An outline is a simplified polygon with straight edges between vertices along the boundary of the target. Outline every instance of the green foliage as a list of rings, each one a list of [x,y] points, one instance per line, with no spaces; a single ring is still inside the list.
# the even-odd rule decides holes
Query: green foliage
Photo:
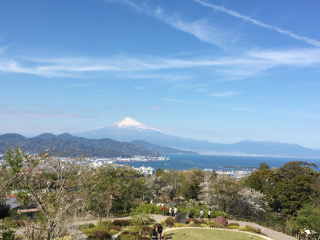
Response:
[[[142,212],[144,212],[150,214],[162,214],[162,206],[158,206],[153,204],[146,204],[142,203],[140,204],[134,208],[133,212],[137,213]],[[166,211],[168,210],[167,208]]]
[[[99,230],[93,233],[93,234],[96,239],[101,240],[106,240],[111,238],[111,236],[107,231],[101,230]]]
[[[296,219],[298,224],[301,229],[308,229],[312,231],[317,233],[318,237],[319,236],[320,230],[320,208],[309,205],[305,205],[302,209],[298,211],[297,217]]]
[[[10,168],[12,173],[15,174],[19,172],[23,166],[23,153],[19,148],[15,148],[13,151],[11,148],[8,148],[5,156],[4,157],[4,161],[5,159],[6,163]]]
[[[294,162],[289,162],[283,165],[279,170],[275,171],[271,169],[265,164],[261,164],[259,170],[251,174],[245,181],[246,184],[252,188],[265,194],[268,204],[274,212],[279,212],[288,216],[290,215],[295,216],[298,210],[302,208],[302,205],[309,204],[312,199],[316,204],[320,193],[317,189],[319,189],[316,184],[311,184],[317,182],[319,178],[319,173],[317,173],[310,167],[315,167],[315,164],[301,161],[296,161]]]
[[[15,231],[11,229],[7,229],[9,230],[3,230],[2,235],[2,239],[5,240],[14,240],[16,239],[15,235]]]
[[[123,167],[115,168],[111,166],[105,166],[99,168],[95,170],[94,175],[91,182],[92,186],[89,195],[89,204],[88,209],[92,211],[100,218],[108,216],[110,212],[128,212],[135,204],[136,199],[139,199],[144,197],[146,191],[145,182],[145,177],[133,169],[128,167]]]
[[[220,216],[222,216],[226,218],[229,216],[228,214],[222,211],[212,211],[212,218],[216,218]]]
[[[187,225],[182,223],[174,223],[174,227],[187,227]]]
[[[251,226],[247,225],[244,227],[239,227],[237,228],[241,231],[245,231],[255,233],[261,233],[261,229],[259,228],[257,228],[257,229]]]
[[[102,221],[97,224],[98,225],[90,224],[82,225],[80,228],[84,234],[86,234],[90,239],[90,237],[94,237],[98,239],[110,239],[111,235],[112,235],[120,231],[120,227],[113,224],[113,226],[111,222],[112,221]]]
[[[230,227],[234,227],[232,226],[236,227],[239,227],[239,224],[237,223],[230,223],[226,226],[229,228]]]
[[[167,217],[165,220],[165,222],[166,226],[171,227],[175,224],[174,222],[174,218],[172,217]]]
[[[119,226],[127,226],[131,225],[131,220],[129,219],[117,219],[119,220],[115,220],[111,223],[114,225]]]
[[[186,200],[193,199],[198,199],[201,189],[201,184],[204,180],[204,175],[202,171],[198,169],[192,169],[184,173],[183,178],[181,189],[181,192],[183,196]]]
[[[225,227],[221,224],[210,221],[206,221],[208,222],[205,222],[206,226],[214,228],[223,228]]]

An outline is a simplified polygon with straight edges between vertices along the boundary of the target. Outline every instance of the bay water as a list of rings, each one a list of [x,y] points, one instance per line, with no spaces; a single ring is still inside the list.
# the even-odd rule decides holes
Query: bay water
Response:
[[[159,161],[137,162],[131,162],[125,163],[136,168],[143,166],[148,167],[153,167],[155,170],[160,169],[166,169],[185,170],[194,168],[203,169],[228,170],[232,169],[239,170],[249,168],[259,168],[259,163],[264,163],[268,164],[270,168],[279,168],[288,162],[297,161],[302,161],[310,163],[315,163],[318,167],[313,169],[316,171],[320,171],[320,159],[297,158],[277,157],[244,156],[232,156],[210,155],[192,155],[170,154],[165,154],[164,156],[169,158],[169,161]]]

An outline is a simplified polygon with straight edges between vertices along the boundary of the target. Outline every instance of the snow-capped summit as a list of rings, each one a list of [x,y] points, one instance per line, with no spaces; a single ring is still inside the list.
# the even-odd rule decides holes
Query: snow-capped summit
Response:
[[[113,123],[113,127],[122,128],[134,128],[146,130],[151,130],[160,131],[156,129],[146,126],[132,118],[128,117],[125,117],[124,119],[114,124]]]

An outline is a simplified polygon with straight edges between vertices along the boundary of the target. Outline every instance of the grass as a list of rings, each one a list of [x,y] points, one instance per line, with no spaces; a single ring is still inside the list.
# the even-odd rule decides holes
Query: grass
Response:
[[[187,229],[181,228],[183,229],[180,229],[169,231],[165,233],[166,239],[175,240],[186,240],[190,239],[195,240],[249,240],[247,239],[254,240],[263,240],[264,238],[248,233],[237,232],[231,231],[216,230],[210,229]]]

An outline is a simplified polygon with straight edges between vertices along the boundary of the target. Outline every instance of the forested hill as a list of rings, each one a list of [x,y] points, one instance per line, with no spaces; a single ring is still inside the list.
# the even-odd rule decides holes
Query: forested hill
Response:
[[[62,154],[68,156],[81,156],[85,154],[91,157],[131,157],[135,155],[148,156],[158,156],[160,153],[149,151],[140,146],[124,142],[115,141],[107,138],[101,139],[89,139],[73,136],[67,133],[58,135],[56,135],[49,133],[45,133],[33,138],[27,138],[21,135],[12,133],[0,135],[0,154],[5,154],[9,147],[13,148],[17,146],[23,150],[30,153],[40,153],[48,151],[55,155],[58,154]]]

